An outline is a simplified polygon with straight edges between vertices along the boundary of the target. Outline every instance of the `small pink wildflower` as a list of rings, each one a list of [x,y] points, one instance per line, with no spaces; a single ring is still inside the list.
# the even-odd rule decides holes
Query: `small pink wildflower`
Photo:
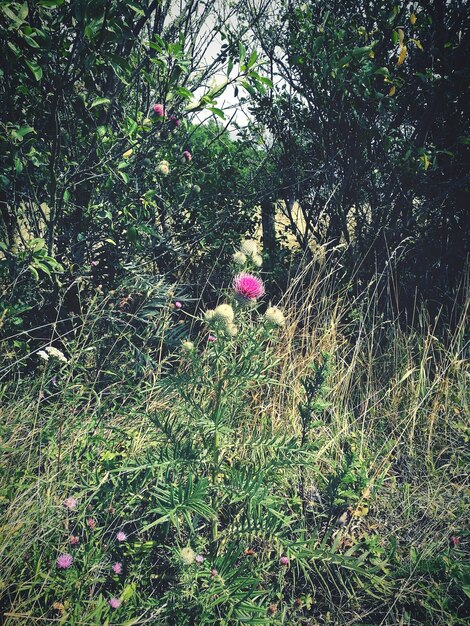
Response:
[[[288,566],[290,561],[289,562],[289,558],[286,556],[284,555],[280,557],[279,561],[281,565]]]
[[[182,304],[181,302],[177,301],[174,304],[175,308],[177,309],[181,309],[183,305]]]
[[[122,563],[120,562],[116,562],[112,567],[114,573],[119,574],[123,573],[122,572]]]
[[[116,535],[116,537],[117,541],[122,542],[126,541],[127,540],[127,536],[123,531],[119,531]]]
[[[265,291],[263,283],[261,279],[248,273],[242,272],[235,277],[233,283],[233,288],[237,296],[242,300],[253,301],[264,295]]]
[[[450,542],[453,547],[455,547],[460,544],[460,538],[457,536],[451,536],[450,538]]]
[[[199,554],[195,556],[195,561],[200,564],[204,562],[204,556],[200,554]]]
[[[164,117],[165,115],[165,110],[164,105],[160,103],[157,103],[153,105],[153,110],[156,115],[160,117]]]
[[[182,153],[182,159],[183,163],[187,163],[191,161],[192,159],[192,154],[187,150]]]
[[[175,116],[173,115],[169,117],[169,121],[172,125],[172,126],[176,128],[180,126],[181,124],[181,120],[180,120]]]
[[[74,510],[76,507],[78,503],[76,499],[72,497],[69,497],[65,499],[64,502],[65,507],[71,510]]]
[[[79,537],[77,536],[71,535],[69,539],[69,543],[72,545],[77,545],[79,542]]]
[[[211,576],[214,577],[218,575],[218,572],[215,568],[211,570]]]
[[[90,266],[97,266],[99,263],[100,262],[96,260],[92,260],[90,264],[92,265]]]
[[[71,567],[73,562],[73,558],[70,554],[66,553],[62,554],[60,554],[57,559],[56,564],[59,569],[67,569]]]
[[[111,608],[116,609],[120,607],[121,603],[120,599],[114,597],[109,600],[109,604]]]
[[[217,338],[213,335],[212,334],[208,336],[208,340],[209,342],[213,342],[217,341]]]
[[[87,523],[88,527],[92,530],[94,530],[96,526],[96,522],[93,518],[89,518],[87,521]]]

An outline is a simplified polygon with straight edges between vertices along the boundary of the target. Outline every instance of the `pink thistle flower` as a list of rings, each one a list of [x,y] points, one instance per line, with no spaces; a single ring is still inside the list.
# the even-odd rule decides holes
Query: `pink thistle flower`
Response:
[[[164,105],[160,103],[157,103],[153,105],[153,110],[156,115],[160,117],[164,117],[165,115],[165,110]]]
[[[181,302],[177,301],[174,304],[175,308],[177,309],[181,309],[183,305],[182,304]]]
[[[116,562],[112,567],[113,572],[117,574],[121,574],[122,572],[122,563],[120,562]]]
[[[76,507],[78,503],[76,499],[72,497],[69,497],[64,500],[64,506],[69,509],[73,511]]]
[[[123,531],[119,531],[116,535],[116,537],[117,541],[122,542],[126,541],[127,540],[127,536]]]
[[[56,564],[59,569],[67,569],[71,567],[73,562],[73,558],[70,554],[66,553],[62,554],[60,554],[57,559]]]
[[[93,518],[89,518],[87,521],[87,523],[88,527],[92,530],[94,530],[96,526],[96,522]]]
[[[203,555],[199,554],[195,556],[195,561],[200,564],[204,562],[204,558]]]
[[[288,557],[284,555],[280,557],[279,562],[280,564],[284,566],[288,566],[290,562]]]
[[[251,302],[264,295],[265,291],[262,279],[244,272],[239,274],[234,278],[233,287],[237,297],[243,301],[247,301]]]
[[[120,599],[114,597],[109,600],[109,604],[111,608],[116,609],[120,607],[121,603]]]
[[[212,334],[208,336],[208,340],[209,342],[213,342],[217,341],[217,338],[213,335]]]
[[[69,539],[69,543],[72,545],[77,545],[79,542],[79,537],[77,536],[71,535]]]
[[[191,161],[192,159],[192,154],[187,150],[182,153],[182,159],[183,163],[187,163]]]

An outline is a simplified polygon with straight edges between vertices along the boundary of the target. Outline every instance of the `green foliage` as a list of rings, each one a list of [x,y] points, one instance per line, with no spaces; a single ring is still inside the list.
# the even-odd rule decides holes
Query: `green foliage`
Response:
[[[425,256],[448,272],[461,265],[448,253],[460,240],[468,178],[462,167],[469,144],[463,128],[468,111],[461,87],[467,74],[458,57],[469,44],[458,5],[411,7],[405,3],[334,1],[248,3],[99,0],[17,2],[0,0],[0,326],[2,333],[0,449],[0,621],[10,626],[44,620],[61,624],[183,625],[290,624],[464,625],[468,611],[468,496],[465,479],[468,409],[464,317],[438,338],[438,325],[416,315],[421,334],[407,331],[385,311],[397,306],[395,252],[403,237],[415,251],[435,241]],[[264,275],[267,303],[227,287],[234,271]],[[223,99],[234,96],[236,108],[247,103],[252,113],[244,130]],[[386,279],[394,295],[382,308],[381,286]],[[286,285],[279,308],[267,302]],[[280,238],[276,219],[280,211],[287,222]],[[372,258],[391,271],[374,273]],[[333,255],[321,256],[333,242]]]

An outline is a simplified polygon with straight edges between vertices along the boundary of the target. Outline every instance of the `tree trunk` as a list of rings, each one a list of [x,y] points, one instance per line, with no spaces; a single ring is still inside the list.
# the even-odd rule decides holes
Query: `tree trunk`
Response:
[[[263,250],[265,258],[265,270],[270,271],[273,269],[277,256],[278,247],[276,238],[275,227],[275,221],[276,203],[270,198],[266,198],[261,201],[262,233]]]

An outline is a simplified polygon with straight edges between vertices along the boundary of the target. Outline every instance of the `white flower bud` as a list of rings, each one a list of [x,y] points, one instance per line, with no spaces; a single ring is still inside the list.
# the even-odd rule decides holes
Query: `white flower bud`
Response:
[[[268,323],[274,326],[282,327],[285,323],[285,318],[283,312],[279,308],[275,307],[269,307],[265,313],[265,318]]]

